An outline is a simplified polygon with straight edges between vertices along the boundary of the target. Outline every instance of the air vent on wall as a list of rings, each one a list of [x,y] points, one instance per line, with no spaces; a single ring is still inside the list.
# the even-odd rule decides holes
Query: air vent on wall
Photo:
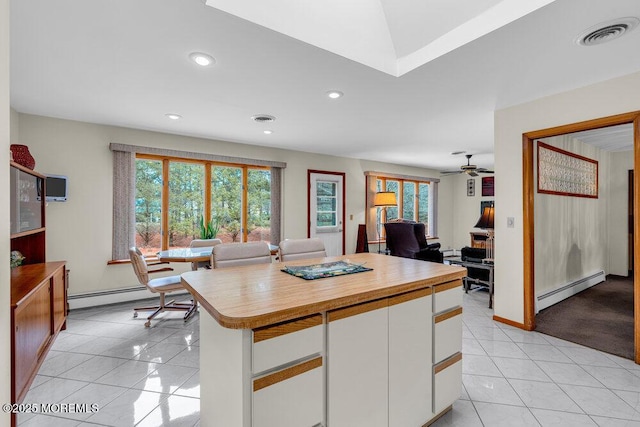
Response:
[[[259,123],[266,123],[275,121],[276,118],[274,116],[263,114],[259,114],[251,117],[251,119]]]
[[[626,17],[599,24],[588,29],[579,35],[576,39],[576,43],[585,46],[591,46],[605,43],[616,39],[626,34],[635,28],[640,21],[634,17]]]

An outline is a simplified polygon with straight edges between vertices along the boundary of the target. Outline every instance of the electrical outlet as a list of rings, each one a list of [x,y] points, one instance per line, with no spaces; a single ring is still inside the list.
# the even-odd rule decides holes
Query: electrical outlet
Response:
[[[508,217],[507,220],[507,228],[514,228],[515,222],[515,221],[514,217]]]

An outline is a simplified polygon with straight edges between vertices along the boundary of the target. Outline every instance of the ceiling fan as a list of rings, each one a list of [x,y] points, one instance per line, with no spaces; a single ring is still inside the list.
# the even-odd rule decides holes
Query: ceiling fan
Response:
[[[456,174],[465,173],[473,177],[478,176],[479,173],[494,173],[494,171],[483,168],[479,168],[475,165],[470,165],[470,160],[472,156],[471,154],[466,154],[465,156],[467,159],[467,165],[460,166],[460,170],[444,171],[441,172],[442,175],[449,175]]]

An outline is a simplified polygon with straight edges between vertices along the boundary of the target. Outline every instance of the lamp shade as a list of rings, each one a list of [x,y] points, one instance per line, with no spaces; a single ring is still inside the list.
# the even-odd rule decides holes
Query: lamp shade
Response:
[[[397,205],[397,201],[395,192],[377,192],[374,197],[374,206],[379,207],[384,207],[395,206]]]
[[[485,207],[481,216],[475,226],[476,228],[487,229],[494,229],[494,206],[488,206],[490,207]]]

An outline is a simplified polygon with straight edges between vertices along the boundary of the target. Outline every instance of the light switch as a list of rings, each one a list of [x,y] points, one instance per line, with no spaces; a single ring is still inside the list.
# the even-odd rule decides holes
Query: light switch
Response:
[[[507,217],[507,228],[514,228],[515,221],[514,217]]]

